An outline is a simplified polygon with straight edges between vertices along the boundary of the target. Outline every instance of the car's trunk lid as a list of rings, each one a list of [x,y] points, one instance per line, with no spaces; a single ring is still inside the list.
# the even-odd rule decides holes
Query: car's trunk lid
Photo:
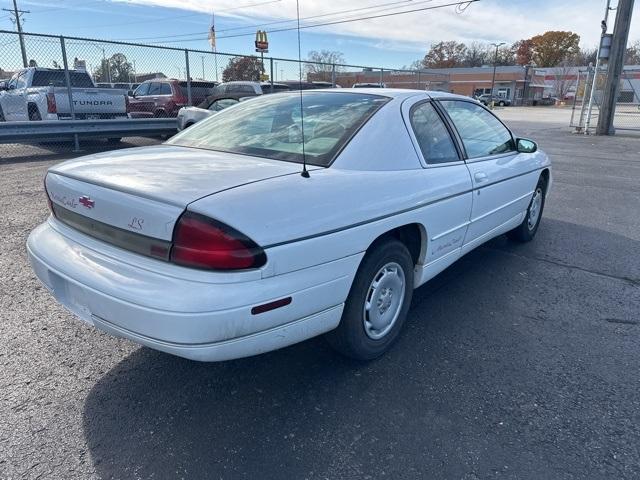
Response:
[[[292,163],[243,155],[177,146],[161,145],[153,147],[144,147],[107,152],[88,156],[52,167],[50,172],[95,185],[168,204],[183,207],[200,198],[234,187],[300,171],[302,166]]]
[[[97,154],[51,167],[46,179],[46,186],[49,197],[58,211],[57,218],[70,226],[85,233],[131,250],[140,251],[135,245],[139,240],[133,234],[170,242],[175,223],[188,204],[206,196],[243,185],[297,172],[301,167],[296,164],[247,156],[172,146],[157,146]],[[152,247],[145,244],[141,253],[151,254],[143,250]]]

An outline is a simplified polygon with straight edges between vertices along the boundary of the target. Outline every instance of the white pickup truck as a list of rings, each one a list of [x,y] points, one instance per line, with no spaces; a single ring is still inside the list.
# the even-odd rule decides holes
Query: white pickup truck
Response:
[[[15,73],[0,92],[0,121],[19,121],[62,120],[72,118],[65,73],[63,69],[25,68]],[[75,118],[80,120],[115,119],[128,118],[128,98],[112,89],[97,89],[89,74],[82,70],[69,70]]]

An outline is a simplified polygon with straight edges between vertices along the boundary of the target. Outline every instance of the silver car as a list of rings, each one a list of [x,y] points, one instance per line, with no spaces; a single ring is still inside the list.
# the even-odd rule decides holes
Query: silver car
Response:
[[[190,126],[222,110],[238,103],[242,99],[230,98],[219,98],[213,100],[206,106],[206,102],[197,107],[184,107],[179,110],[177,117],[177,125],[178,131],[184,130]],[[202,108],[204,105],[207,108]]]

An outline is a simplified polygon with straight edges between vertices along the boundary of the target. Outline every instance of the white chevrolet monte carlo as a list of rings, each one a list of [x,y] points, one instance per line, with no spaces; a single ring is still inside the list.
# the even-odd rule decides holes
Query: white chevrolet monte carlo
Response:
[[[92,155],[56,165],[47,172],[45,184],[52,215],[31,233],[26,247],[35,273],[60,303],[84,321],[104,331],[165,352],[200,361],[226,360],[267,352],[322,334],[341,352],[357,359],[373,359],[389,349],[406,319],[414,289],[487,240],[504,233],[516,241],[530,241],[536,234],[551,181],[550,159],[532,141],[516,138],[493,114],[474,100],[446,93],[388,89],[365,89],[357,91],[316,90],[303,93],[302,119],[300,92],[269,95],[230,107],[159,145]]]

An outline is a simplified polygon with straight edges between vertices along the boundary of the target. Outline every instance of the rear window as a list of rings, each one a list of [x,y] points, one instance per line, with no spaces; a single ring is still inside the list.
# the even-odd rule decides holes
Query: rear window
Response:
[[[47,86],[62,87],[66,87],[66,78],[63,70],[56,70],[48,71],[36,70],[33,77],[32,86],[37,87]],[[94,85],[89,75],[83,72],[69,72],[72,87],[85,88],[94,88]]]
[[[232,108],[221,112],[173,137],[167,144],[265,157],[273,159],[302,163],[302,128],[299,93],[284,93],[277,95],[268,95],[257,97],[247,102],[241,102]],[[355,93],[307,92],[303,94],[304,130],[304,147],[307,163],[327,167],[352,136],[389,98],[377,95]]]

